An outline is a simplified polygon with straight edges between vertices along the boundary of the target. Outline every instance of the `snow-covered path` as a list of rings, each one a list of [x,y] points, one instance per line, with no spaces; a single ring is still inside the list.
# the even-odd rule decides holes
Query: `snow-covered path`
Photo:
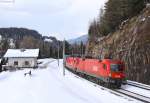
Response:
[[[73,103],[121,103],[126,103],[133,102],[135,103],[135,101],[130,101],[121,97],[120,97],[108,92],[109,91],[101,90],[100,88],[96,87],[92,84],[83,79],[78,78],[73,74],[67,71],[66,70],[66,74],[65,78],[62,74],[62,61],[59,62],[61,62],[59,68],[57,65],[57,61],[50,62],[53,59],[51,59],[40,60],[45,62],[44,63],[48,62],[50,63],[48,64],[46,69],[40,69],[32,70],[32,75],[31,77],[27,75],[25,78],[24,73],[29,71],[29,69],[17,71],[15,72],[2,72],[0,75],[0,93],[1,103]]]

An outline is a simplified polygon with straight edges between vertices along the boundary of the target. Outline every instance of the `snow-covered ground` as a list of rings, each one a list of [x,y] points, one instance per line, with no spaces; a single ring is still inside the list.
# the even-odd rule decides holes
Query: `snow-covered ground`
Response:
[[[29,69],[21,70],[13,72],[4,72],[0,73],[0,99],[1,103],[134,103],[138,101],[129,101],[129,100],[111,93],[107,91],[103,90],[96,86],[86,80],[79,78],[66,70],[66,74],[67,75],[63,76],[62,71],[62,59],[58,68],[57,61],[53,59],[42,59],[44,60],[39,60],[40,66],[44,65],[45,69],[40,69],[32,70],[32,76],[26,75],[28,76],[24,76],[24,72],[25,73],[29,71]]]

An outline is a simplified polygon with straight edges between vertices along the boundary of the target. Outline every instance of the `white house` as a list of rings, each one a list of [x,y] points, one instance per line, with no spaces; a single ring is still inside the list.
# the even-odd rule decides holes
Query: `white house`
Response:
[[[4,66],[8,68],[6,69],[17,68],[32,68],[37,67],[37,58],[39,55],[39,49],[8,49],[4,56],[5,60],[7,60],[7,64]]]

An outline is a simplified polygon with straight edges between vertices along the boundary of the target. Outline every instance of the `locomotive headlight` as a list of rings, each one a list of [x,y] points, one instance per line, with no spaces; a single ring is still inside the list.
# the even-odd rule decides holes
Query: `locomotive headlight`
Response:
[[[111,77],[111,73],[109,73],[109,77]]]

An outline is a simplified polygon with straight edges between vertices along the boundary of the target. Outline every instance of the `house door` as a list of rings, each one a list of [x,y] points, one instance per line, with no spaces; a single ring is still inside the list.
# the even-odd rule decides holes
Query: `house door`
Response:
[[[30,65],[29,61],[25,61],[25,63],[24,63],[26,67],[29,67]]]

